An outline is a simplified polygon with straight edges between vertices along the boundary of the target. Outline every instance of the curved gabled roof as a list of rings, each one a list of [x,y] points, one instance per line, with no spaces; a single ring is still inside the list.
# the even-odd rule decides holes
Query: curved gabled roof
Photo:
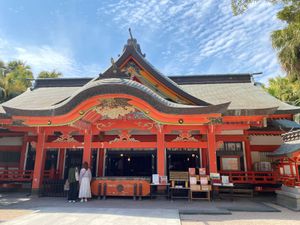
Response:
[[[20,107],[16,107],[13,100],[2,105],[7,114],[18,116],[54,116],[63,115],[69,112],[82,102],[94,96],[108,94],[125,94],[138,97],[146,102],[160,112],[171,114],[201,114],[220,113],[224,113],[230,103],[206,106],[194,106],[175,103],[162,98],[147,87],[135,81],[126,79],[114,78],[108,78],[110,79],[93,80],[80,88],[68,98],[62,101],[61,103],[52,105],[47,107],[33,108],[29,105]],[[29,93],[25,93],[19,96],[20,99]]]
[[[152,65],[145,59],[145,55],[142,54],[138,44],[137,43],[135,39],[129,39],[127,45],[125,45],[122,55],[119,57],[115,63],[116,68],[120,68],[123,64],[129,57],[133,57],[139,64],[157,80],[167,87],[171,89],[177,93],[184,98],[191,102],[195,105],[202,106],[206,106],[211,105],[210,103],[202,100],[190,94],[185,91],[173,81],[169,78],[161,73]],[[106,70],[103,74],[100,74],[99,79],[103,79],[108,78],[115,77],[115,73],[112,71],[115,69],[113,64],[111,67]]]

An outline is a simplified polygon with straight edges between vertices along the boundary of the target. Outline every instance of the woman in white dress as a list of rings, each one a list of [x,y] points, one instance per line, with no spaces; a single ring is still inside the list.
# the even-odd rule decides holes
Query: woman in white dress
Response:
[[[88,167],[88,163],[86,162],[83,163],[83,167],[80,171],[79,180],[80,187],[79,192],[79,197],[81,200],[81,202],[87,202],[87,198],[91,198],[91,191],[90,184],[92,177],[91,171]]]

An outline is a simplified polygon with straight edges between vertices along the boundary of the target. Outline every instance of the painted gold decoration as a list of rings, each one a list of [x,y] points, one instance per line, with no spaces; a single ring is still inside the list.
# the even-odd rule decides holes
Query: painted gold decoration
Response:
[[[142,122],[138,121],[140,122],[135,122],[135,123],[138,127],[143,128],[145,129],[150,130],[154,127],[155,123],[151,122],[146,123]]]
[[[209,118],[210,121],[209,124],[221,124],[223,122],[221,117],[217,118]]]
[[[132,138],[130,132],[126,130],[122,130],[118,137],[113,140],[112,140],[108,143],[124,142],[139,142],[141,141],[134,139],[136,138]]]
[[[113,99],[108,99],[102,100],[100,105],[95,109],[97,113],[101,114],[104,118],[112,119],[116,119],[121,118],[128,114],[133,113],[135,110],[135,108],[127,103],[128,100],[127,99],[119,98],[115,98]]]
[[[98,130],[102,130],[104,128],[108,128],[115,124],[116,123],[110,122],[100,122],[96,123],[96,126]]]
[[[53,141],[54,142],[79,142],[75,139],[70,135],[69,134],[65,135],[64,134],[58,137],[58,138]]]
[[[190,132],[186,131],[183,131],[183,132],[178,135],[180,136],[177,136],[174,140],[173,138],[172,142],[198,142],[198,140],[194,137],[192,136]]]

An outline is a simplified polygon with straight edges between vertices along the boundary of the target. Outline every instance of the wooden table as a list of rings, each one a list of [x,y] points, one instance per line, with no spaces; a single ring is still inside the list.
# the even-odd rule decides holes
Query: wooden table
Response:
[[[170,187],[170,198],[171,200],[176,199],[189,199],[190,193],[189,195],[190,191],[190,188],[184,187]],[[183,191],[187,191],[187,192],[186,196],[182,196],[174,195],[174,192],[179,191],[179,190]]]
[[[212,187],[212,198],[215,199],[217,198],[222,199],[224,197],[229,197],[233,202],[234,186],[235,185],[218,184],[213,184]]]
[[[211,200],[210,191],[211,190],[190,190],[189,193],[189,198],[191,201],[194,200],[206,200],[210,201]],[[206,196],[204,197],[193,197],[193,193],[206,193]]]
[[[150,186],[150,198],[152,199],[154,197],[165,197],[169,198],[170,196],[170,183],[162,184],[157,184],[151,183]],[[159,187],[165,187],[165,190],[163,192],[158,190],[159,189],[161,188]]]

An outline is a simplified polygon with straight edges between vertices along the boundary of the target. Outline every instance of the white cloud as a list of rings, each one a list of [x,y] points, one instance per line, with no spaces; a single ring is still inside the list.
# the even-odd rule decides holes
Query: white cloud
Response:
[[[233,16],[230,3],[230,0],[217,1],[213,0],[202,0],[168,1],[152,0],[148,1],[138,0],[133,4],[131,0],[121,0],[97,10],[111,16],[116,24],[122,28],[120,29],[131,27],[142,30],[143,36],[137,38],[142,39],[147,39],[146,35],[149,31],[156,34],[156,38],[167,39],[164,52],[161,56],[156,56],[163,58],[164,62],[162,71],[167,74],[186,74],[190,72],[198,71],[198,73],[205,73],[213,71],[214,66],[216,71],[220,71],[220,64],[228,66],[221,68],[224,73],[230,73],[234,72],[238,73],[264,71],[264,77],[260,78],[264,82],[269,76],[275,76],[282,73],[274,51],[271,46],[270,39],[270,32],[279,28],[283,25],[276,18],[277,7],[265,2],[257,4],[252,4],[245,14],[238,16]],[[207,66],[207,61],[215,64]],[[219,64],[217,59],[222,60]]]
[[[3,38],[0,38],[0,60],[6,61],[17,60],[21,60],[27,63],[31,67],[33,72],[35,76],[40,72],[44,70],[49,71],[55,70],[60,72],[66,77],[80,77],[84,76],[91,77],[96,76],[99,72],[102,66],[92,64],[82,65],[76,61],[70,53],[71,51],[68,49],[56,49],[53,47],[45,45],[46,46],[29,46],[17,43],[11,42]]]

